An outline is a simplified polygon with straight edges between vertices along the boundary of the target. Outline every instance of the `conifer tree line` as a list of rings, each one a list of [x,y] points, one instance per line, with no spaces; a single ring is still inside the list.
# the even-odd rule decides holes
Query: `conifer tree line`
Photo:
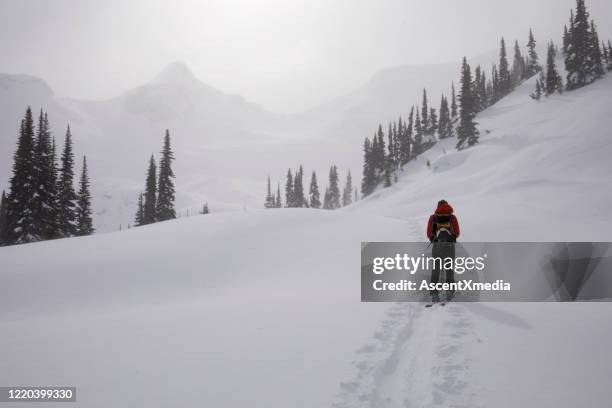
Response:
[[[268,175],[267,184],[267,191],[263,206],[268,209],[275,208],[318,208],[333,210],[351,204],[359,199],[359,193],[357,188],[353,186],[352,176],[350,170],[348,171],[342,191],[340,189],[340,184],[337,166],[333,164],[330,168],[328,178],[328,182],[322,198],[319,188],[316,172],[312,171],[307,195],[304,185],[304,175],[303,166],[301,165],[293,172],[288,168],[285,183],[285,191],[284,206],[281,196],[280,183],[277,184],[276,194],[272,190],[271,178]]]
[[[507,44],[504,38],[500,39],[499,60],[492,66],[489,77],[480,65],[472,69],[465,56],[462,62],[458,94],[451,83],[451,98],[443,94],[438,109],[431,107],[427,97],[427,90],[423,91],[421,106],[411,106],[406,120],[401,117],[387,126],[386,136],[381,123],[371,139],[366,137],[363,146],[364,158],[361,188],[363,197],[369,196],[381,183],[385,188],[391,186],[407,163],[417,158],[440,140],[456,136],[456,149],[461,150],[478,144],[479,134],[475,120],[476,114],[492,105],[510,93],[520,84],[536,75],[536,89],[531,96],[535,99],[558,92],[563,92],[563,82],[555,63],[558,50],[552,40],[547,44],[546,67],[542,67],[536,48],[536,40],[533,32],[530,28],[524,52],[518,41],[514,41],[512,49],[512,64],[509,63]],[[563,39],[563,50],[567,75],[567,90],[576,89],[594,81],[604,75],[604,67],[612,70],[612,42],[600,43],[594,22],[590,19],[583,0],[577,0],[576,12],[571,13],[569,28],[565,27]]]
[[[578,89],[603,77],[606,71],[612,70],[612,44],[610,40],[600,42],[596,26],[593,19],[591,19],[584,0],[577,0],[575,10],[570,10],[569,24],[565,25],[563,30],[562,49],[563,60],[566,73],[565,87],[567,91]],[[538,101],[542,96],[548,96],[556,92],[562,93],[564,89],[563,80],[556,67],[556,60],[558,52],[557,48],[552,41],[548,43],[546,67],[536,82],[535,90],[530,96]]]
[[[8,193],[3,191],[0,200],[0,245],[11,245],[65,237],[91,235],[95,230],[93,226],[90,187],[86,158],[84,156],[77,192],[74,186],[74,160],[72,136],[69,124],[66,130],[63,149],[58,163],[55,138],[51,131],[48,115],[41,108],[36,124],[31,108],[27,107],[24,117],[21,121]]]
[[[134,222],[135,226],[139,226],[177,218],[174,204],[175,200],[174,173],[172,169],[172,163],[175,159],[171,146],[170,135],[169,130],[166,130],[161,151],[161,157],[159,161],[159,170],[155,161],[153,154],[150,157],[146,175],[144,192],[139,193],[137,204],[137,210]],[[208,206],[206,203],[204,208],[208,211]]]

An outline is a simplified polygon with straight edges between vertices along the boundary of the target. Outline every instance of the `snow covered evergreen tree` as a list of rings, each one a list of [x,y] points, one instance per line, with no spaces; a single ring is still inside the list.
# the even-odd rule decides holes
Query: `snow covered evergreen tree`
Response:
[[[35,148],[35,189],[33,205],[34,211],[33,217],[35,224],[31,226],[35,235],[42,239],[50,239],[55,237],[57,233],[57,172],[54,151],[50,134],[48,116],[41,110],[39,116]]]
[[[144,207],[144,200],[143,193],[141,192],[138,199],[137,204],[137,211],[135,216],[134,225],[136,226],[140,226],[145,224]]]
[[[430,109],[429,116],[429,126],[428,133],[432,136],[434,136],[438,128],[438,119],[437,114],[435,108],[431,107]]]
[[[84,155],[80,183],[80,187],[78,192],[76,226],[76,236],[82,236],[91,235],[95,230],[93,226],[91,204],[90,183],[88,173],[86,157]]]
[[[609,39],[608,41],[608,45],[607,49],[608,57],[607,69],[610,71],[612,71],[612,43]]]
[[[600,77],[602,72],[601,67],[597,63],[597,56],[599,45],[594,48],[594,34],[592,30],[594,25],[589,24],[589,15],[584,0],[576,0],[576,12],[570,19],[570,26],[568,32],[565,61],[565,68],[567,73],[566,86],[567,90],[572,90],[577,89],[591,83]]]
[[[264,207],[265,209],[275,208],[275,198],[271,190],[271,183],[270,176],[268,176],[267,181],[267,193],[265,198]]]
[[[324,194],[323,209],[329,209],[327,210],[333,209],[331,206],[331,200],[330,196],[329,187],[326,186],[325,192]]]
[[[286,175],[285,196],[285,207],[289,208],[294,207],[295,207],[294,197],[294,193],[293,189],[294,185],[293,180],[293,176],[291,172],[291,169],[288,169],[287,176]]]
[[[0,198],[0,246],[6,245],[8,244],[7,233],[7,199],[4,189]]]
[[[368,138],[366,137],[364,141],[363,152],[364,150],[364,157],[362,179],[362,184],[361,188],[364,196],[368,195],[373,191],[376,186],[377,181],[376,176],[374,165],[374,154],[372,148],[372,144]]]
[[[412,141],[413,131],[414,107],[411,107],[407,123],[405,125],[401,133],[401,139],[399,156],[400,158],[400,167],[403,167],[411,158],[412,152],[411,152],[413,140]],[[362,193],[364,191],[362,187]],[[366,195],[364,192],[364,196]]]
[[[417,105],[416,111],[416,115],[414,127],[414,131],[415,137],[414,135],[413,152],[413,157],[416,157],[422,153],[423,141],[423,129],[418,107]]]
[[[438,133],[440,140],[448,138],[452,136],[452,125],[451,121],[449,108],[447,98],[442,94],[440,105],[440,115],[438,127]]]
[[[302,207],[306,207],[307,202],[304,196],[303,179],[303,168],[301,164],[296,172],[295,171],[294,182],[293,195],[294,207],[300,208]]]
[[[163,221],[176,218],[176,214],[174,206],[175,199],[174,174],[172,168],[172,163],[175,158],[171,148],[169,130],[166,130],[159,166],[158,189],[158,195],[155,210],[155,217],[157,221]]]
[[[478,137],[479,133],[477,129],[474,120],[476,113],[475,102],[473,92],[471,70],[466,58],[464,57],[462,66],[461,85],[461,92],[459,98],[461,106],[460,111],[460,123],[457,132],[458,141],[456,146],[458,150],[475,145],[478,141]]]
[[[280,183],[277,183],[277,189],[275,205],[276,208],[282,208],[281,194],[280,189]]]
[[[19,136],[13,164],[13,175],[10,180],[10,187],[6,212],[7,222],[7,239],[9,244],[33,242],[40,239],[33,227],[36,223],[34,202],[36,189],[35,145],[33,117],[29,106],[21,123]]]
[[[522,82],[525,75],[525,64],[524,59],[521,52],[518,41],[515,41],[514,48],[514,53],[512,73],[512,83],[513,87],[517,87]]]
[[[156,164],[153,155],[151,155],[148,168],[145,186],[144,199],[144,220],[143,225],[154,223],[157,221],[156,214],[157,187],[156,172]]]
[[[341,204],[341,198],[337,168],[335,165],[332,165],[330,169],[329,176],[329,203],[330,209],[335,209],[340,208]]]
[[[501,41],[499,63],[498,69],[499,95],[500,99],[510,93],[512,89],[512,79],[507,59],[507,56],[504,37],[502,37]]]
[[[534,92],[530,95],[531,98],[535,100],[540,100],[543,94],[544,85],[542,79],[543,75],[541,70],[541,77],[536,79],[536,83]]]
[[[382,125],[379,124],[378,131],[376,137],[376,142],[374,146],[374,153],[375,165],[377,180],[380,181],[383,179],[384,174],[386,170],[386,158],[387,154],[386,151],[386,147]]]
[[[200,212],[201,215],[205,215],[210,213],[208,204],[206,201],[203,205],[202,210]]]
[[[527,61],[528,61],[525,72],[525,77],[529,78],[539,72],[541,68],[539,64],[539,58],[536,49],[536,41],[534,37],[532,29],[529,29],[529,37],[527,45],[528,50]]]
[[[592,46],[592,56],[594,67],[594,74],[596,78],[601,78],[605,73],[602,54],[599,44],[600,43],[599,38],[595,24],[593,20],[591,20]]]
[[[451,87],[452,91],[451,108],[451,119],[452,119],[456,118],[458,113],[456,99],[456,94],[454,84],[454,82],[452,82],[452,86]]]
[[[428,104],[427,95],[426,89],[423,89],[422,103],[421,108],[421,125],[422,133],[424,134],[428,134],[430,125],[429,116]]]
[[[311,180],[309,188],[309,200],[311,208],[319,209],[321,206],[320,195],[315,171],[313,171],[311,176]]]
[[[544,94],[548,96],[556,92],[562,93],[563,87],[562,80],[556,68],[555,59],[555,48],[552,41],[548,44],[547,59],[546,73],[544,85]],[[537,88],[536,91],[537,94]]]
[[[72,148],[72,137],[69,125],[66,132],[63,152],[61,156],[61,165],[58,184],[58,231],[61,236],[66,237],[74,236],[76,231],[76,206],[77,196],[74,187],[74,158]]]
[[[347,174],[346,183],[343,191],[342,198],[342,206],[346,206],[351,204],[352,202],[353,187],[352,186],[352,179],[350,169]]]

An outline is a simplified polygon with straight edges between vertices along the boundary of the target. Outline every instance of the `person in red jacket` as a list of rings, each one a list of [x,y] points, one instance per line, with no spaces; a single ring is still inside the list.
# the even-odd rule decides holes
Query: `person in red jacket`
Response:
[[[434,214],[430,215],[427,226],[427,236],[431,243],[432,242],[440,240],[444,240],[445,237],[438,237],[438,235],[444,232],[446,228],[451,235],[449,238],[453,241],[456,241],[460,234],[459,224],[456,216],[453,214],[454,210],[452,206],[445,200],[440,200]]]
[[[434,215],[433,213],[429,218],[427,228],[427,237],[433,244],[432,253],[432,257],[437,258],[441,258],[441,262],[436,261],[432,273],[430,283],[438,283],[440,278],[441,269],[440,264],[444,264],[444,259],[451,257],[454,259],[455,255],[455,249],[454,244],[459,236],[460,232],[459,224],[457,218],[453,213],[454,211],[451,205],[445,199],[438,202]],[[446,282],[450,283],[454,283],[454,273],[453,269],[446,269]],[[437,289],[430,291],[432,298],[432,302],[440,302],[440,297]],[[446,300],[449,301],[454,297],[454,291],[446,291]]]

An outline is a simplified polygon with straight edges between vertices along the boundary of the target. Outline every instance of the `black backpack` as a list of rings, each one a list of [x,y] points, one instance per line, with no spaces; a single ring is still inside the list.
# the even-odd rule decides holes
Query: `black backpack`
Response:
[[[455,242],[456,238],[453,232],[452,227],[452,214],[441,214],[435,213],[433,220],[433,230],[434,242]]]

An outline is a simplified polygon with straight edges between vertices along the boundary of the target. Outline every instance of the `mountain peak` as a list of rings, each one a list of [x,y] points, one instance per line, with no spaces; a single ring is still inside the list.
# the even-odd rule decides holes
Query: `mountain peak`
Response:
[[[196,80],[194,75],[184,62],[180,61],[175,61],[166,66],[154,79],[154,82],[161,83],[165,83],[190,82]]]

